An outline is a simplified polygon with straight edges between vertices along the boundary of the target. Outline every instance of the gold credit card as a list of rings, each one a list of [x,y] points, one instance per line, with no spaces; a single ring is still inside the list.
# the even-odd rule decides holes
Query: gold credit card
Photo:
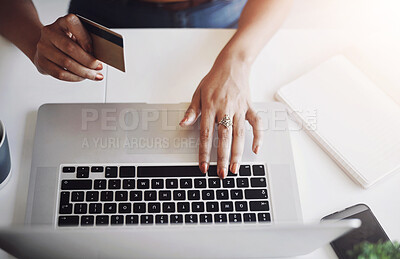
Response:
[[[103,62],[113,67],[125,72],[124,52],[123,43],[123,36],[109,29],[90,20],[79,15],[77,15],[85,28],[89,33],[92,39],[93,49],[93,53],[94,57]]]

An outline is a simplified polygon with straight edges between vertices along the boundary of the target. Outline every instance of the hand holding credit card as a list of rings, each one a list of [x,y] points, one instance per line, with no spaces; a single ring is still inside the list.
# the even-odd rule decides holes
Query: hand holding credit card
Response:
[[[123,43],[123,37],[119,34],[109,29],[90,20],[79,15],[77,15],[81,22],[92,38],[93,52],[94,57],[103,62],[113,67],[125,72],[124,54]]]

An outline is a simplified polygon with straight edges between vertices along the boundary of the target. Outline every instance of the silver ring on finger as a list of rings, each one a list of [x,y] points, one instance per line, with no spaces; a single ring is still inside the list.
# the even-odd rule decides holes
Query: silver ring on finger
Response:
[[[222,125],[227,128],[229,129],[233,124],[233,123],[230,117],[226,114],[225,114],[223,118],[222,117],[221,121],[218,122],[218,125]]]

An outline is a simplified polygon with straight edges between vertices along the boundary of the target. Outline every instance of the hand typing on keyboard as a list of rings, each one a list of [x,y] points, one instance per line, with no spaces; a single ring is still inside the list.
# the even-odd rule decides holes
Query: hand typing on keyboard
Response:
[[[206,173],[209,167],[211,147],[212,147],[213,131],[216,122],[218,127],[217,170],[218,176],[223,179],[227,177],[229,164],[230,171],[236,174],[239,169],[244,147],[245,129],[245,119],[249,122],[253,128],[253,136],[254,134],[252,149],[256,155],[262,142],[262,123],[260,118],[252,107],[250,95],[249,78],[250,66],[239,60],[236,60],[223,51],[218,57],[209,73],[203,79],[193,95],[192,101],[184,117],[180,123],[181,126],[188,126],[193,125],[201,114],[200,133],[199,160],[199,166],[202,172]],[[224,120],[229,122],[224,125]]]

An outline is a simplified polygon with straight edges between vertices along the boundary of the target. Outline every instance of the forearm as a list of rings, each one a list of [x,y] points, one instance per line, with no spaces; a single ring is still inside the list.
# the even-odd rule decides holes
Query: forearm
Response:
[[[242,12],[239,22],[238,28],[235,34],[224,48],[220,55],[227,56],[242,61],[246,64],[251,65],[266,44],[282,24],[292,4],[292,0],[248,0],[248,1]]]
[[[40,21],[36,10],[31,0],[0,0],[0,34],[9,40],[14,44],[22,51],[24,52],[27,57],[33,60],[36,50],[36,45],[40,38],[42,25]]]

